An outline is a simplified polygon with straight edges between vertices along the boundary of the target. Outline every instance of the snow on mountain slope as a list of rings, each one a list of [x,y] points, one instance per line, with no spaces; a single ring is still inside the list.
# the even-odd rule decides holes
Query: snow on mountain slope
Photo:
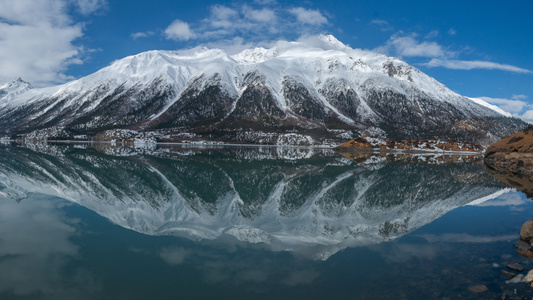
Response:
[[[468,98],[472,101],[478,104],[491,109],[507,117],[512,117],[512,114],[508,112],[507,112],[495,105],[493,105],[489,103],[482,99],[478,98]]]
[[[9,102],[14,98],[24,93],[33,88],[30,84],[24,81],[20,77],[15,80],[11,82],[0,85],[0,105],[5,104]]]
[[[394,138],[436,138],[443,137],[467,139],[474,135],[477,142],[486,141],[524,125],[517,120],[509,119],[502,111],[459,95],[415,68],[395,58],[348,47],[332,36],[315,36],[296,42],[279,41],[270,49],[259,48],[248,49],[231,56],[218,49],[197,48],[179,51],[149,51],[121,59],[95,73],[64,85],[26,92],[8,101],[0,101],[0,133],[19,134],[45,128],[56,127],[76,133],[92,135],[107,129],[118,128],[132,128],[144,131],[164,130],[179,133],[191,130],[210,139],[241,141],[242,136],[266,133],[297,133],[303,135],[315,132],[311,139],[338,139],[342,136],[356,136],[371,132]],[[492,127],[503,129],[496,132],[483,132]],[[468,134],[461,132],[468,127]],[[469,126],[460,127],[466,122]]]
[[[118,225],[149,235],[175,235],[193,239],[215,239],[228,235],[249,243],[264,243],[274,250],[292,251],[316,259],[326,259],[343,248],[379,243],[398,238],[438,218],[450,210],[500,191],[503,185],[485,173],[482,163],[441,166],[413,163],[383,164],[370,169],[352,165],[335,154],[317,150],[301,159],[285,159],[273,148],[238,149],[219,151],[162,152],[160,156],[115,157],[92,151],[47,145],[47,153],[43,154],[20,147],[0,147],[0,196],[23,202],[28,193],[40,193],[57,196],[79,204],[94,211]]]

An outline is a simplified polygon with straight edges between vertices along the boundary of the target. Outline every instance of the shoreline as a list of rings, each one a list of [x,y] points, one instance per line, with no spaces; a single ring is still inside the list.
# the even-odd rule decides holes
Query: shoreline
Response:
[[[186,143],[188,142],[176,142],[136,143],[133,141],[117,142],[119,141],[93,141],[71,140],[50,140],[42,141],[38,141],[30,142],[30,144],[83,144],[87,145],[94,144],[98,144],[109,145],[115,147],[126,147],[141,148],[153,145],[157,147],[163,146],[184,146],[188,148],[198,148],[235,147],[260,148],[272,148],[319,149],[332,150],[339,153],[353,153],[380,154],[405,154],[452,155],[472,155],[474,154],[483,155],[484,151],[471,151],[441,150],[407,149],[393,149],[371,148],[361,148],[343,147],[327,145],[282,145],[260,144],[240,144],[220,142],[213,142],[207,141]],[[0,144],[6,144],[10,143],[21,144],[29,144],[26,142],[22,142],[15,140],[1,140]]]

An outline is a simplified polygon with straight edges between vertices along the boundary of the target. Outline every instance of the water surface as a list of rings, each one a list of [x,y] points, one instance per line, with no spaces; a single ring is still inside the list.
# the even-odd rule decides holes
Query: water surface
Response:
[[[519,239],[520,226],[533,216],[533,205],[522,193],[510,189],[486,173],[482,162],[473,158],[445,159],[428,156],[405,160],[375,157],[353,161],[328,150],[304,148],[251,147],[187,148],[173,146],[140,150],[99,145],[42,145],[0,147],[0,299],[170,299],[233,299],[237,298],[278,299],[308,298],[313,299],[391,299],[500,298],[505,293],[531,296],[529,285],[507,283],[501,271],[510,260],[528,264],[514,250],[513,243]],[[485,291],[475,291],[474,286],[484,286]]]

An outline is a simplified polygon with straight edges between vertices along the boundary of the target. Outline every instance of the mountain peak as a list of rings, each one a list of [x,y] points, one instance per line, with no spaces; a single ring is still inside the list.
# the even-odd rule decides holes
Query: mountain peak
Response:
[[[18,78],[10,82],[3,84],[0,85],[0,104],[8,102],[8,101],[17,96],[33,88],[30,83],[26,82],[19,77]]]
[[[309,47],[322,49],[323,50],[331,50],[346,51],[355,50],[340,42],[337,38],[332,35],[328,35],[320,34],[321,35],[316,35],[304,36],[298,39],[298,42]]]
[[[0,85],[0,88],[3,88],[8,86],[12,87],[21,86],[19,85],[30,86],[31,88],[31,84],[25,81],[20,77],[17,77],[16,79],[10,82]]]
[[[332,35],[319,35],[318,38],[331,45],[334,46],[341,48],[345,48],[347,46],[341,42],[335,37]]]

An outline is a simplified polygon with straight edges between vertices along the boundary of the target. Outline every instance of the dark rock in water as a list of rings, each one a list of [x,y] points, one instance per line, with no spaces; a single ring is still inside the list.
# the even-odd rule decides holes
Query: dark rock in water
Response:
[[[516,248],[521,249],[531,250],[532,246],[529,244],[523,241],[518,241],[520,242],[517,242],[513,244]]]
[[[523,266],[515,262],[511,262],[506,265],[506,266],[508,269],[519,272],[523,272],[524,268]]]
[[[481,284],[479,285],[477,285],[468,287],[468,290],[474,293],[479,293],[487,291],[488,289],[485,285]]]
[[[530,258],[533,257],[533,252],[527,249],[526,249],[519,248],[514,251],[524,257]]]
[[[533,239],[533,220],[528,220],[530,221],[527,221],[522,225],[520,233],[520,239],[524,241],[528,242]]]
[[[504,275],[509,278],[514,278],[517,274],[504,269],[502,269],[501,272],[502,275]]]

